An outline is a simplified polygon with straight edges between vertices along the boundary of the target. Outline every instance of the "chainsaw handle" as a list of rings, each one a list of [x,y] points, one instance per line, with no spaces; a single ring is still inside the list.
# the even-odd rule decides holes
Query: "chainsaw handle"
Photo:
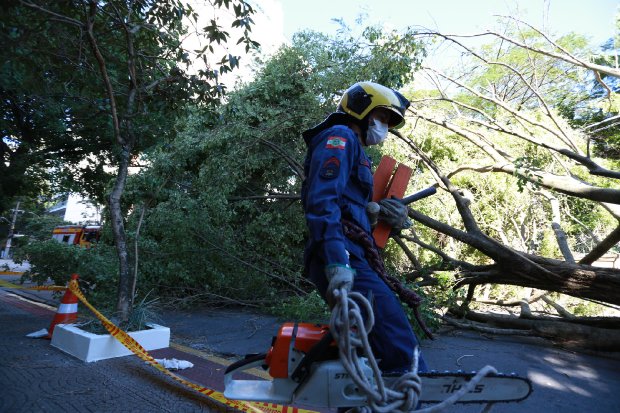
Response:
[[[248,369],[247,365],[256,363],[258,361],[263,361],[262,365],[266,365],[265,358],[266,360],[267,355],[265,352],[260,354],[252,354],[247,356],[243,359],[237,361],[228,366],[225,371],[225,374],[232,372],[241,368],[242,367],[246,367],[242,370]]]
[[[233,375],[237,372],[248,370],[252,368],[261,367],[265,364],[265,358],[266,354],[261,354],[244,359],[240,360],[232,364],[225,370],[225,374],[224,379],[225,381],[225,385],[229,385],[233,379]]]
[[[437,190],[435,186],[432,186],[425,189],[419,191],[400,200],[400,202],[406,205],[419,200],[435,194]]]

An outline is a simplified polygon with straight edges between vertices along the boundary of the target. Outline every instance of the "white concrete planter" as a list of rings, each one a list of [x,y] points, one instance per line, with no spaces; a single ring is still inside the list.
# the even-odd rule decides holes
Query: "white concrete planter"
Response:
[[[54,329],[51,345],[86,362],[90,362],[134,354],[124,346],[116,339],[109,334],[103,335],[95,334],[84,331],[74,324],[58,324]],[[170,335],[170,329],[156,324],[149,324],[150,329],[131,332],[128,334],[141,344],[147,351],[169,347]]]

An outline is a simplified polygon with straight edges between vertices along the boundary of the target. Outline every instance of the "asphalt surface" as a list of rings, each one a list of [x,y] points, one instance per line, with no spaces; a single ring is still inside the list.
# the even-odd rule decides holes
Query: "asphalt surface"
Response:
[[[48,340],[27,338],[26,334],[49,326],[54,310],[41,304],[33,304],[32,300],[53,304],[56,300],[48,293],[36,293],[0,288],[0,378],[0,412],[106,412],[110,411],[161,412],[192,412],[233,411],[175,382],[133,356],[86,363],[72,357],[51,346]],[[539,339],[483,336],[477,333],[444,329],[435,341],[424,341],[422,345],[423,354],[431,368],[439,370],[478,370],[487,363],[506,373],[515,372],[532,380],[534,393],[524,402],[493,405],[492,412],[565,413],[591,412],[620,413],[620,362],[617,356],[611,357],[596,356],[558,349]],[[273,317],[241,310],[196,309],[192,311],[167,311],[162,315],[163,323],[172,329],[172,347],[151,352],[155,358],[175,358],[191,361],[196,366],[178,373],[198,384],[222,391],[224,364],[246,354],[266,351],[281,322]],[[465,413],[481,411],[482,405],[460,405],[444,411]],[[17,278],[0,274],[1,279],[10,281]]]

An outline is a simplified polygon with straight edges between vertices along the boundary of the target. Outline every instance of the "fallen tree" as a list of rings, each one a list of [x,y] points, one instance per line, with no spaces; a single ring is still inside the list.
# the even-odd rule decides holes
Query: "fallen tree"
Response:
[[[608,251],[617,251],[620,238],[620,173],[615,159],[608,159],[600,149],[595,154],[591,142],[601,138],[601,121],[577,127],[559,113],[556,83],[564,81],[560,76],[588,79],[587,70],[609,96],[599,97],[599,103],[608,99],[609,103],[598,106],[607,109],[605,134],[618,133],[618,116],[612,101],[617,93],[612,89],[620,75],[617,68],[601,66],[570,52],[565,45],[521,21],[506,18],[516,23],[511,35],[489,32],[477,36],[489,36],[498,41],[484,53],[464,44],[461,36],[429,32],[417,34],[442,39],[457,46],[473,61],[459,73],[449,75],[430,67],[424,70],[436,86],[436,90],[412,102],[410,112],[414,128],[409,132],[392,131],[430,172],[437,187],[451,196],[460,221],[445,223],[428,213],[410,207],[409,217],[420,225],[414,231],[400,233],[395,239],[407,257],[415,256],[410,245],[433,252],[442,262],[420,276],[418,260],[412,260],[413,276],[422,285],[434,285],[433,270],[452,270],[455,275],[453,289],[467,288],[467,294],[461,304],[450,309],[452,315],[464,320],[449,319],[450,324],[471,328],[489,332],[507,331],[539,336],[568,345],[610,351],[620,349],[620,318],[577,317],[549,297],[551,292],[618,306],[620,302],[620,269],[592,265]],[[506,174],[516,180],[522,192],[538,202],[533,230],[523,219],[518,224],[508,210],[503,223],[481,222],[472,209],[475,205],[476,177],[488,174]],[[574,199],[600,206],[615,224],[606,227],[607,234],[591,237],[589,251],[579,247],[583,258],[576,263],[573,255],[575,243],[562,227],[572,213],[569,204]],[[518,286],[541,291],[533,301],[543,300],[557,315],[550,317],[531,313],[529,296],[514,301],[520,308],[518,314],[505,312],[505,304],[494,301],[501,309],[485,313],[472,310],[470,306],[493,300],[476,300],[475,286],[490,284]],[[420,136],[436,136],[437,131],[461,142],[467,159],[438,165],[422,147],[433,150]],[[536,226],[546,221],[545,226],[552,229],[560,256],[546,256],[534,246]],[[450,255],[450,248],[435,241],[444,237],[475,250],[478,258],[474,261]],[[416,232],[440,234],[425,238]],[[507,234],[506,225],[512,225],[512,236]]]

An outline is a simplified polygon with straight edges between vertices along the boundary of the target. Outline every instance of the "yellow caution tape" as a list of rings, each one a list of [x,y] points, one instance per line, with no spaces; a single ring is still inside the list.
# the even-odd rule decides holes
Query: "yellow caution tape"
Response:
[[[23,272],[13,271],[0,271],[0,275],[15,276],[19,276],[23,275]]]
[[[287,406],[269,403],[245,402],[227,399],[221,392],[198,385],[179,376],[166,369],[160,364],[133,338],[110,321],[89,303],[79,288],[78,280],[71,280],[68,287],[54,286],[48,286],[28,287],[20,286],[0,280],[0,287],[35,290],[49,290],[56,291],[70,289],[76,296],[101,322],[108,332],[122,344],[143,360],[174,380],[218,402],[244,412],[261,413],[319,413],[314,411]]]
[[[0,280],[0,287],[10,288],[15,289],[36,290],[57,291],[63,291],[67,289],[67,287],[59,286],[29,286],[17,285],[6,281]]]

